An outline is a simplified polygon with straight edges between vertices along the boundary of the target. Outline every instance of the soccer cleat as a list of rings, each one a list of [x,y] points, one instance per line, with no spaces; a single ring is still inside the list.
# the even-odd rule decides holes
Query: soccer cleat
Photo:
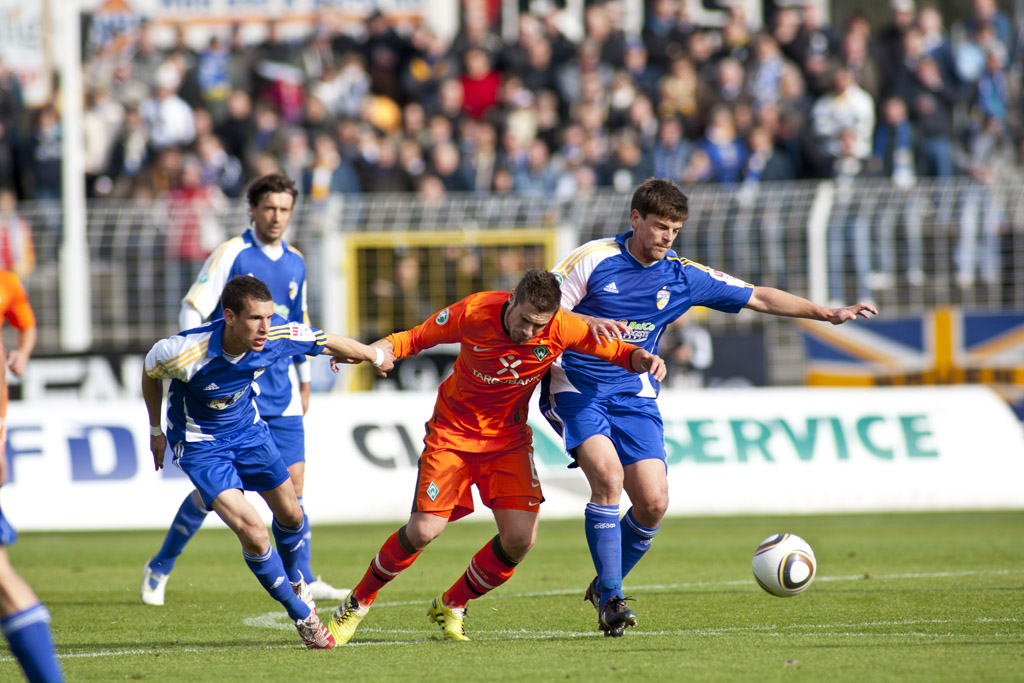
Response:
[[[627,627],[635,626],[637,622],[636,614],[626,604],[626,599],[618,596],[613,596],[599,609],[599,628],[609,637],[621,637]]]
[[[294,594],[310,608],[312,612],[316,613],[316,606],[313,595],[309,586],[302,578],[299,582],[291,584]]]
[[[336,646],[336,642],[332,635],[322,623],[314,610],[307,618],[296,620],[295,624],[299,634],[303,641],[307,649],[330,649]]]
[[[327,628],[337,644],[343,644],[349,642],[360,622],[369,610],[369,606],[360,606],[354,595],[350,594],[347,601],[338,607],[327,624]]]
[[[599,613],[600,611],[600,591],[597,586],[597,579],[596,576],[590,584],[589,584],[585,594],[584,601],[589,601]]]
[[[313,599],[324,601],[335,601],[344,600],[352,590],[345,588],[336,588],[324,581],[318,576],[315,580],[309,583],[308,587]]]
[[[450,608],[444,604],[443,593],[432,601],[427,614],[431,621],[441,626],[444,638],[453,640],[466,641],[471,640],[465,635],[464,623],[467,612],[467,608]]]
[[[144,568],[144,574],[140,589],[140,593],[143,603],[151,605],[160,606],[164,605],[164,598],[166,585],[169,578],[169,574],[161,574],[153,572],[150,567],[148,560]]]

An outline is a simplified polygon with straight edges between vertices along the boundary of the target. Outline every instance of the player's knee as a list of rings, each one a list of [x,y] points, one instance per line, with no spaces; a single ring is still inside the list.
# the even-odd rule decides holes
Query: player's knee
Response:
[[[260,521],[256,522],[242,522],[236,531],[237,534],[247,552],[261,555],[266,553],[270,546],[269,533],[266,526]]]
[[[533,546],[536,540],[536,532],[531,533],[523,532],[513,533],[501,538],[501,545],[506,554],[512,559],[517,562],[522,561]]]
[[[633,502],[633,515],[637,522],[646,527],[652,528],[658,526],[667,512],[669,499],[667,492],[656,495],[642,498],[641,500]]]

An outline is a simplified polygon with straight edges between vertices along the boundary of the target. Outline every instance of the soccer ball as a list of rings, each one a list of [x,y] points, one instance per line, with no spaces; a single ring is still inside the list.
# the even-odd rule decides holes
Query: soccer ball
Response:
[[[811,584],[816,572],[816,560],[810,545],[800,537],[793,534],[782,533],[773,535],[762,541],[753,555],[752,568],[757,583],[767,592],[778,597],[790,597],[802,592]]]

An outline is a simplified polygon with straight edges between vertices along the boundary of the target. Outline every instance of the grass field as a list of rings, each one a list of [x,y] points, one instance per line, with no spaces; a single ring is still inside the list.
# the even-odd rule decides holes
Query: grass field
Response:
[[[470,643],[443,642],[425,615],[428,602],[462,572],[470,556],[494,533],[492,523],[457,522],[383,592],[350,644],[325,652],[306,651],[276,603],[264,594],[242,561],[237,540],[223,528],[201,530],[182,557],[168,585],[166,607],[143,606],[137,593],[143,565],[162,540],[161,532],[25,534],[10,550],[15,564],[51,609],[58,652],[68,680],[415,680],[832,681],[1024,681],[1024,512],[836,516],[667,519],[648,557],[626,581],[640,624],[616,640],[598,634],[594,609],[581,598],[593,571],[579,521],[542,521],[538,544],[508,584],[470,606],[467,624]],[[752,580],[749,557],[762,538],[780,530],[799,534],[813,545],[819,565],[817,578],[806,593],[786,600],[767,595]],[[394,525],[315,526],[314,569],[335,585],[353,585]],[[19,670],[8,652],[0,653],[0,680],[18,680]],[[319,606],[326,619],[334,604]]]

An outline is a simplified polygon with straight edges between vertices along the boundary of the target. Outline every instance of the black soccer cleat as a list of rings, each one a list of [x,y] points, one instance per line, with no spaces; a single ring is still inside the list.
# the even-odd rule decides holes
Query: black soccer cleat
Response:
[[[584,601],[589,601],[599,613],[600,611],[600,591],[597,587],[597,578],[595,577],[586,590]]]
[[[627,598],[613,596],[599,609],[599,627],[607,637],[621,637],[627,627],[631,627],[637,624],[636,614],[626,604]]]

